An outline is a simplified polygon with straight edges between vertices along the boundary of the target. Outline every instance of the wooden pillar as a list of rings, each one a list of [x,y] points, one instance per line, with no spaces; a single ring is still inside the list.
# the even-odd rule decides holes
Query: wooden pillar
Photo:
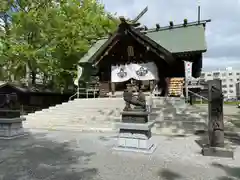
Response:
[[[166,77],[165,80],[166,85],[165,90],[165,96],[168,96],[169,95],[169,91],[170,79],[169,77]]]
[[[155,85],[154,80],[150,80],[149,83],[150,88],[150,92],[153,92],[154,88],[154,83]]]
[[[111,82],[111,90],[113,96],[115,93],[115,83],[113,82]]]

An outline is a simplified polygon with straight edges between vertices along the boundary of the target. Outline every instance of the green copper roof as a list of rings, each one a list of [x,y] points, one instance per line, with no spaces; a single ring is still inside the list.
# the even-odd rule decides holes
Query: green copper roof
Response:
[[[190,52],[195,51],[201,51],[203,52],[207,50],[207,49],[205,41],[205,32],[203,24],[199,24],[201,25],[192,25],[184,27],[183,26],[175,28],[169,29],[170,28],[161,29],[157,31],[155,30],[151,30],[147,31],[145,35],[149,37],[163,47],[172,53]],[[79,62],[81,63],[85,63],[89,61],[89,60],[99,49],[107,40],[107,37],[106,39],[102,39],[96,42],[83,57]]]
[[[109,39],[105,38],[107,39],[102,39],[96,42],[89,50],[80,60],[79,62],[81,63],[85,63],[89,61],[89,60],[95,53],[95,52],[99,50],[99,48]]]
[[[146,35],[168,50],[172,53],[176,53],[194,51],[206,51],[205,35],[205,31],[203,25],[193,25],[191,26],[183,27],[157,31],[149,32]]]

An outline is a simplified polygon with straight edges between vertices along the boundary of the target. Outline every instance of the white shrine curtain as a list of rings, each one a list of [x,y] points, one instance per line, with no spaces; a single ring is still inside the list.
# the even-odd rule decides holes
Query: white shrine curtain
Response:
[[[132,72],[129,66],[130,65],[122,65],[118,66],[112,66],[111,69],[111,82],[123,82],[127,81],[132,78],[133,74],[132,76]]]
[[[158,80],[158,71],[156,66],[155,63],[151,62],[148,63],[134,64],[135,63],[118,66],[112,66],[111,69],[111,81],[114,82],[123,82],[128,80],[132,78],[134,79],[143,81],[148,80]]]

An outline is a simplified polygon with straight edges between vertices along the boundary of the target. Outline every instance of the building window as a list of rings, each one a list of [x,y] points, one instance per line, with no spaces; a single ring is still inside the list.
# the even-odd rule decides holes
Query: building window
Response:
[[[222,85],[222,88],[227,88],[227,85]]]
[[[227,94],[227,91],[225,90],[222,92],[225,94]]]
[[[230,94],[231,93],[235,92],[233,90],[229,90]]]
[[[239,77],[237,80],[238,81],[240,81]]]
[[[229,87],[233,87],[232,83],[231,85],[230,83]]]
[[[201,73],[201,76],[199,77],[205,77],[205,73]]]
[[[234,74],[232,73],[227,74],[230,76],[231,76]]]
[[[207,74],[208,77],[213,76],[211,74]]]
[[[222,82],[226,82],[226,79],[222,79]]]
[[[221,74],[219,72],[215,72],[214,74],[213,72],[213,76],[219,76]]]
[[[226,73],[222,73],[222,76],[226,76]]]
[[[240,75],[240,73],[236,73],[236,75]]]
[[[230,82],[233,82],[233,79],[229,79]]]

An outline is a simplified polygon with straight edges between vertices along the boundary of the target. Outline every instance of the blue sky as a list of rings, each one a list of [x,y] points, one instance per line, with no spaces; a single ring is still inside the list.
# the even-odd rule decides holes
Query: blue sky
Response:
[[[212,19],[211,23],[207,24],[206,31],[206,38],[208,50],[204,57],[204,69],[207,70],[222,69],[228,66],[230,66],[236,69],[240,69],[240,0],[200,0],[201,8],[201,19]],[[182,23],[183,19],[187,18],[190,21],[197,21],[197,0],[100,0],[105,6],[106,10],[113,13],[117,13],[118,16],[124,16],[129,18],[133,18],[146,6],[148,6],[148,12],[141,18],[140,22],[150,27],[154,27],[157,22],[162,26],[167,25],[171,19],[175,24]]]

